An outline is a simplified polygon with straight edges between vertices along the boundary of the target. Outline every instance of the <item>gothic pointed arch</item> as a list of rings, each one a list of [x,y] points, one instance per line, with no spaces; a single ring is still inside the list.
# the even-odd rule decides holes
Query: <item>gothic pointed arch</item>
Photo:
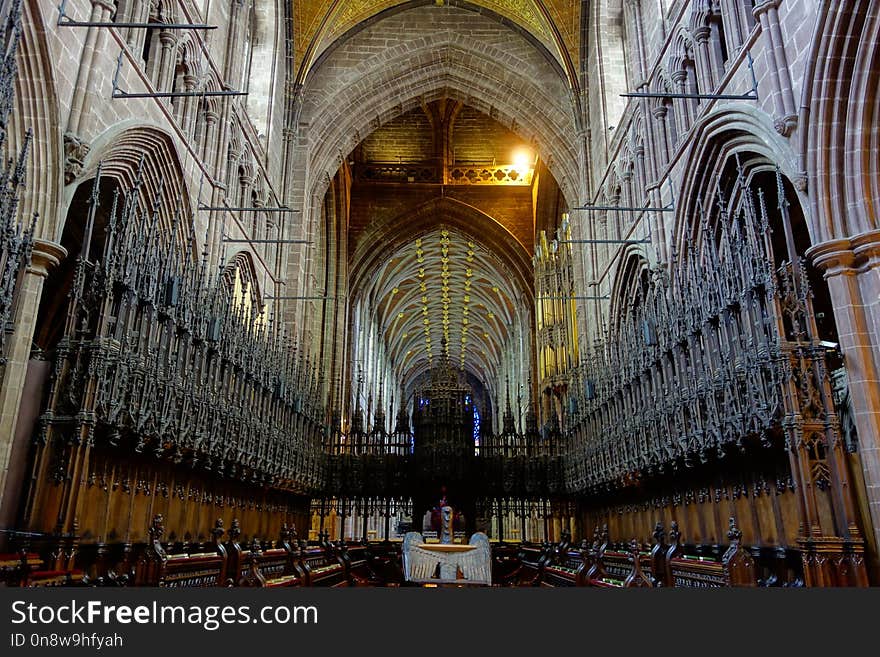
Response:
[[[806,126],[802,143],[804,154],[804,172],[811,192],[811,207],[819,222],[818,242],[877,230],[880,226],[880,165],[875,157],[866,157],[865,153],[876,153],[880,145],[880,77],[877,73],[880,62],[880,16],[870,0],[844,0],[821,5],[809,61],[810,83],[803,86],[801,122]]]
[[[483,212],[461,201],[450,198],[434,199],[379,226],[375,226],[361,238],[351,257],[351,287],[356,290],[364,279],[381,263],[387,252],[375,249],[373,245],[380,243],[392,250],[442,223],[466,234],[473,234],[490,249],[503,258],[520,287],[526,292],[533,288],[530,257],[524,246],[516,240],[510,232],[496,220]]]

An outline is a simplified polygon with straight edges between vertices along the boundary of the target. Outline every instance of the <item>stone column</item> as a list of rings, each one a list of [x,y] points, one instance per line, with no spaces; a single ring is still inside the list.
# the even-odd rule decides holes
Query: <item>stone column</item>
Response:
[[[158,70],[155,80],[156,90],[160,92],[170,92],[175,72],[178,37],[174,30],[161,30],[159,34],[159,40],[161,48],[159,59]],[[171,104],[172,99],[166,97],[165,101],[169,104]]]
[[[695,62],[697,70],[697,75],[702,84],[701,87],[704,93],[712,93],[716,86],[714,64],[710,53],[709,42],[711,31],[709,27],[705,25],[701,25],[692,31],[695,42]]]
[[[650,111],[656,120],[657,131],[656,132],[656,154],[655,152],[656,166],[655,179],[651,182],[659,183],[661,177],[664,169],[668,164],[675,145],[671,141],[666,123],[668,114],[668,107],[664,104],[658,104]]]
[[[795,103],[783,37],[781,31],[778,13],[779,0],[766,0],[756,6],[753,13],[756,19],[760,21],[762,32],[767,40],[767,66],[772,87],[771,94],[774,100],[775,122],[775,128],[781,135],[789,136],[797,124],[798,112]]]
[[[678,98],[673,101],[675,118],[677,125],[677,132],[679,141],[683,139],[689,128],[692,121],[690,114],[690,107],[691,100],[687,98]],[[686,70],[682,69],[678,69],[673,72],[670,77],[675,86],[674,92],[680,94],[690,94],[694,92],[688,87],[687,82],[688,75]],[[674,151],[675,145],[672,146]],[[672,150],[669,151],[671,156]]]
[[[2,385],[0,389],[0,508],[2,506],[11,450],[32,343],[43,284],[50,270],[58,265],[68,254],[60,244],[36,238],[34,245],[31,263],[26,269],[19,292],[18,306],[13,324],[14,330],[9,341],[8,359],[2,374]]]
[[[191,96],[181,98],[181,107],[178,120],[181,128],[187,136],[193,137],[195,133],[195,125],[198,118],[198,98]],[[195,92],[198,82],[198,78],[194,75],[187,73],[183,75],[184,91],[190,93]]]
[[[106,28],[90,27],[86,31],[85,41],[77,73],[77,77],[70,106],[70,112],[68,116],[67,132],[82,137],[85,119],[90,114],[90,100],[95,96],[98,83],[104,76],[95,72],[95,65],[96,54],[105,51],[108,32]],[[109,22],[110,16],[114,9],[112,2],[101,0],[92,0],[92,10],[88,20],[92,22]]]
[[[812,247],[808,253],[814,264],[822,270],[829,288],[837,324],[841,350],[846,364],[849,390],[860,447],[859,451],[864,474],[875,548],[880,553],[880,231],[872,231],[848,239],[825,242]]]

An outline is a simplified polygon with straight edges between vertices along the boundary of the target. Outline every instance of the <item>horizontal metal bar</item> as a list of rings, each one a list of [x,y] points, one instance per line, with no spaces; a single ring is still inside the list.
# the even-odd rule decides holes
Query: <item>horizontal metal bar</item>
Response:
[[[260,239],[234,239],[222,238],[220,242],[231,243],[243,243],[266,244],[312,244],[312,242],[308,240],[282,240]]]
[[[617,206],[601,206],[592,205],[588,206],[583,206],[572,208],[573,210],[586,211],[612,211],[610,210],[619,211],[640,212],[644,211],[651,212],[672,212],[676,209],[673,207],[664,207],[660,208],[656,207],[639,207]]]
[[[715,100],[758,100],[758,95],[754,92],[750,92],[746,94],[696,94],[674,93],[633,92],[620,94],[621,97],[644,98],[680,99]]]
[[[610,299],[610,295],[605,295],[603,296],[581,296],[559,297],[536,297],[536,299],[541,300],[595,300]]]
[[[187,97],[236,96],[247,96],[249,92],[232,91],[176,92],[145,92],[131,93],[122,91],[117,88],[113,92],[111,98],[117,99],[124,98],[164,98]]]
[[[264,296],[265,299],[280,300],[325,300],[341,298],[345,298],[347,295],[318,296],[268,296]]]
[[[178,30],[190,29],[195,30],[212,30],[217,29],[217,25],[177,23],[110,22],[76,21],[62,13],[57,23],[58,26],[77,27],[107,27],[145,29],[151,29],[155,28],[159,29]]]
[[[227,211],[242,212],[246,211],[263,212],[284,212],[297,213],[301,211],[299,209],[295,209],[283,207],[266,207],[262,208],[258,207],[239,207],[217,206],[206,206],[200,205],[197,210],[204,211]]]
[[[106,27],[129,28],[152,28],[177,30],[182,29],[209,30],[217,29],[217,25],[212,25],[192,23],[136,22],[115,22],[77,21],[66,14],[66,10],[67,0],[62,0],[58,8],[59,11],[58,26],[82,27]]]
[[[604,239],[587,239],[565,240],[559,241],[559,243],[590,244],[638,244],[651,243],[650,238],[639,240],[632,239],[626,240]]]

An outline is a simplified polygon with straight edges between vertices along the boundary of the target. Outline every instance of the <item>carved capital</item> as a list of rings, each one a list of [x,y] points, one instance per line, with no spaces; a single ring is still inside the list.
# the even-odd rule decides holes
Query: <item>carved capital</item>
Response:
[[[783,136],[789,137],[797,126],[798,122],[798,118],[797,115],[788,115],[783,117],[779,118],[774,121],[774,127],[777,132]]]
[[[826,278],[841,274],[851,274],[862,268],[873,268],[880,265],[880,230],[874,230],[845,239],[827,241],[814,246],[807,251],[807,257],[811,259],[814,265],[824,271]]]
[[[111,14],[116,10],[116,2],[113,0],[92,0],[92,5],[95,6],[100,7],[106,11]]]
[[[759,19],[761,15],[767,12],[772,9],[777,9],[779,4],[779,0],[764,0],[763,2],[759,2],[753,9],[752,13],[756,19]]]
[[[31,262],[27,270],[30,273],[45,278],[51,270],[58,266],[63,259],[67,257],[67,251],[61,244],[54,242],[37,238],[34,241],[32,252]]]
[[[695,41],[699,44],[704,44],[708,42],[711,31],[709,27],[705,25],[700,25],[702,26],[697,27],[692,30],[692,34]]]
[[[681,85],[686,81],[687,77],[687,70],[679,69],[672,72],[670,76],[671,80],[676,84]]]
[[[853,250],[860,265],[862,265],[872,268],[880,265],[880,230],[875,230],[854,236],[850,240]]]
[[[160,42],[164,48],[169,49],[175,45],[178,41],[178,36],[175,31],[169,30],[161,30],[159,34],[159,38]]]
[[[826,278],[838,275],[853,268],[856,258],[851,246],[850,240],[832,240],[815,245],[807,251],[806,255],[816,267],[823,271]]]
[[[64,163],[64,172],[65,184],[69,184],[82,175],[83,167],[83,163],[90,150],[90,145],[73,133],[68,132],[63,135]]]

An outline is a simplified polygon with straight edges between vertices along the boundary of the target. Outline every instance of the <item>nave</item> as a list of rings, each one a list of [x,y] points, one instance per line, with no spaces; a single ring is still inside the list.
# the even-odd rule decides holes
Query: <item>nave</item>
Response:
[[[880,8],[870,0],[533,0],[65,0],[4,0],[0,48],[0,581],[7,586],[182,587],[305,586],[865,587],[880,584],[880,168],[874,154],[880,141]]]

